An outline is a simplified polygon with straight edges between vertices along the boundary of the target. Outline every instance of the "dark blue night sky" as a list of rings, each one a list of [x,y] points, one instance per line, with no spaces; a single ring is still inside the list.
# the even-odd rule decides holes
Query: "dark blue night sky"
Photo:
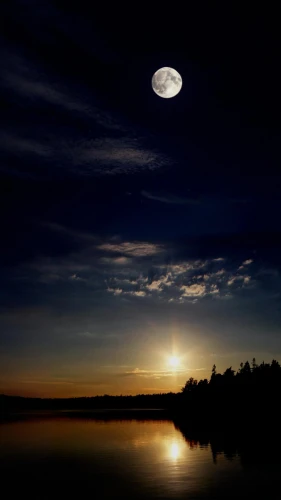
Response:
[[[133,5],[84,2],[9,0],[0,7],[3,28],[0,36],[1,76],[0,155],[1,188],[0,391],[6,394],[60,396],[178,391],[188,376],[208,377],[214,362],[220,370],[255,356],[259,362],[281,356],[281,324],[280,77],[280,34],[276,15],[266,7],[240,8],[235,3],[191,2],[164,13],[155,6]],[[152,73],[164,66],[174,67],[184,79],[181,92],[172,99],[160,99],[151,88]],[[179,369],[174,373],[169,366],[169,356],[179,356]]]

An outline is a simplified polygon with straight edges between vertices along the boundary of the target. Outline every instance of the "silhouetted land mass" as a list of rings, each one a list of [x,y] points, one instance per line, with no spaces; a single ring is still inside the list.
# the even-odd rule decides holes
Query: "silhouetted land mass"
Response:
[[[226,369],[223,374],[217,373],[216,366],[213,366],[210,380],[202,380],[198,382],[191,377],[186,383],[182,390],[182,401],[180,407],[181,412],[187,416],[190,414],[193,423],[207,422],[209,426],[215,427],[242,426],[252,427],[258,424],[279,425],[281,411],[279,402],[281,391],[281,367],[278,361],[274,360],[270,363],[262,362],[259,366],[254,358],[251,364],[247,361],[241,364],[237,372],[230,367]]]
[[[205,379],[198,381],[193,378],[188,379],[180,393],[172,393],[130,396],[102,396],[62,399],[51,399],[29,398],[0,395],[1,419],[14,412],[68,410],[68,416],[74,410],[95,411],[94,418],[105,418],[105,410],[111,410],[109,418],[114,418],[113,410],[124,418],[132,418],[132,409],[154,410],[148,416],[155,418],[171,418],[180,425],[184,422],[191,428],[227,430],[237,428],[258,429],[259,426],[271,428],[279,428],[281,420],[280,396],[281,392],[281,367],[278,361],[274,360],[270,363],[262,363],[259,366],[253,358],[251,365],[248,361],[241,363],[237,372],[230,367],[226,369],[224,373],[217,373],[216,366],[213,366],[210,380]],[[141,412],[140,418],[148,418],[147,412]],[[162,413],[156,411],[162,409]],[[134,412],[134,418],[138,414]]]

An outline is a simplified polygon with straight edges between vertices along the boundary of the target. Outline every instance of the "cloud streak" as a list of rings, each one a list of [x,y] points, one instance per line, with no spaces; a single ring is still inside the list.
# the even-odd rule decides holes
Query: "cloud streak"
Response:
[[[156,255],[164,251],[163,246],[146,242],[140,242],[134,241],[134,242],[108,243],[104,243],[97,246],[98,249],[104,251],[111,253],[124,254],[122,255],[133,257],[145,257],[149,256]]]
[[[0,147],[4,150],[10,151],[11,150],[16,152],[20,154],[25,153],[37,155],[38,157],[47,158],[51,156],[52,152],[50,148],[43,144],[37,141],[31,139],[27,139],[22,137],[16,137],[12,135],[6,134],[1,133],[0,140]]]
[[[143,190],[142,192],[141,190],[141,195],[146,198],[151,200],[160,202],[162,203],[179,205],[198,204],[201,202],[197,199],[193,198],[186,198],[167,193],[153,193]]]
[[[113,113],[103,109],[99,104],[93,103],[95,99],[91,91],[83,86],[79,88],[70,88],[64,84],[60,76],[46,74],[44,67],[40,68],[33,62],[20,56],[15,56],[12,51],[2,51],[2,83],[6,89],[13,92],[24,108],[29,107],[37,114],[37,127],[43,131],[39,140],[34,140],[34,128],[29,131],[25,129],[20,130],[20,125],[13,128],[13,133],[2,138],[0,146],[11,154],[34,154],[41,157],[41,162],[51,160],[59,166],[58,172],[62,169],[80,176],[133,174],[137,172],[156,170],[168,164],[168,158],[154,147],[145,144],[140,130],[126,123]],[[45,110],[51,106],[59,118],[56,124],[51,124],[50,133],[46,136],[49,115]],[[94,130],[93,138],[85,138],[85,134],[81,134],[75,123],[77,118],[86,126],[87,130]],[[70,124],[68,134],[60,133],[65,130],[64,119],[61,114],[66,113]],[[42,109],[39,114],[36,110],[39,105]],[[46,119],[47,123],[42,123],[42,117]],[[55,132],[56,127],[59,133]]]
[[[128,377],[138,377],[142,378],[155,379],[155,380],[169,377],[174,377],[179,375],[183,375],[189,372],[190,371],[203,371],[206,369],[204,368],[191,369],[163,370],[150,370],[135,368],[136,369],[119,374],[119,376]]]
[[[92,141],[85,142],[80,145],[74,145],[71,152],[72,158],[77,165],[84,163],[93,165],[103,163],[103,171],[108,173],[117,171],[119,172],[124,171],[128,172],[143,169],[148,169],[153,170],[166,164],[167,160],[163,156],[156,152],[145,148],[141,145],[140,141],[136,139],[120,138],[119,139],[109,137]],[[123,165],[124,170],[121,169]]]

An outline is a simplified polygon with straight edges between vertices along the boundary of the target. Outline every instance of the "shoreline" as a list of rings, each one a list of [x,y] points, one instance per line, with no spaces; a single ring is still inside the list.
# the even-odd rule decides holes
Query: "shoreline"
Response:
[[[163,408],[146,409],[144,408],[108,409],[77,409],[31,410],[5,411],[0,414],[0,423],[10,421],[29,420],[43,418],[45,419],[50,418],[85,418],[93,420],[172,420],[172,412]]]

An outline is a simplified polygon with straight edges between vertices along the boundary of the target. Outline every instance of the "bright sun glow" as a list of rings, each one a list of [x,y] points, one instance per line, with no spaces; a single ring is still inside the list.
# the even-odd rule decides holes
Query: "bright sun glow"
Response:
[[[171,356],[169,360],[169,364],[174,368],[177,368],[179,366],[180,362],[179,358],[175,356]]]
[[[176,443],[172,443],[170,447],[170,458],[174,460],[177,460],[180,456],[180,448],[178,444]]]

